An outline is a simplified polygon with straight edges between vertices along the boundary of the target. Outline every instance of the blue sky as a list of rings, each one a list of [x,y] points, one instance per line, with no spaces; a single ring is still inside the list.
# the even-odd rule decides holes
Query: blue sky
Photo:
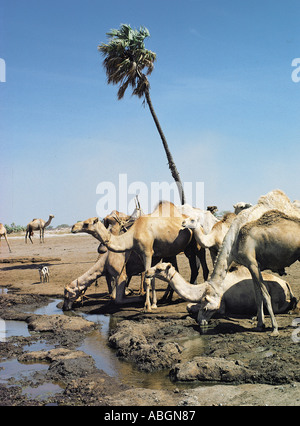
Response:
[[[122,101],[117,101],[117,87],[107,85],[101,56],[97,50],[98,44],[106,41],[106,32],[126,22],[135,28],[146,26],[152,36],[146,40],[146,47],[157,53],[155,68],[150,78],[151,97],[183,182],[204,182],[204,203],[216,205],[222,210],[232,210],[232,204],[239,201],[256,202],[259,196],[275,188],[283,189],[292,200],[300,198],[299,184],[300,178],[299,112],[300,84],[292,81],[292,60],[300,56],[300,35],[299,30],[300,0],[150,0],[117,0],[113,2],[98,0],[8,0],[0,0],[0,57],[6,62],[6,83],[0,83],[1,120],[0,125],[1,146],[0,179],[0,222],[26,224],[34,217],[47,218],[50,213],[55,215],[54,226],[64,223],[70,224],[97,215],[96,207],[100,197],[96,192],[97,184],[108,181],[118,186],[119,173],[127,174],[128,184],[140,181],[150,187],[152,181],[172,181],[160,139],[148,109],[142,106],[141,100],[128,93]],[[141,200],[143,208],[148,200]]]

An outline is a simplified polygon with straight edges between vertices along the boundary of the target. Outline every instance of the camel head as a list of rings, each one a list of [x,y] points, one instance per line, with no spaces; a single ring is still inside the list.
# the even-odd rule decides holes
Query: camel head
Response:
[[[152,279],[156,277],[166,281],[168,280],[170,272],[174,272],[173,269],[175,270],[171,263],[166,263],[160,262],[162,263],[159,263],[153,267],[148,269],[145,274],[145,278]]]
[[[242,211],[242,210],[252,207],[252,204],[251,203],[239,202],[234,205],[233,204],[234,212],[236,215]]]
[[[199,218],[196,216],[189,216],[191,217],[187,217],[184,221],[183,219],[182,225],[184,228],[193,229],[194,229],[200,226]]]
[[[71,231],[73,233],[81,233],[79,232],[91,233],[93,230],[94,232],[94,225],[100,220],[96,217],[92,217],[94,218],[90,218],[84,221],[80,221],[73,225]]]
[[[206,286],[202,297],[200,303],[200,307],[197,320],[200,325],[207,325],[209,319],[213,316],[215,312],[219,310],[221,302],[221,297],[220,295],[213,286],[206,282]]]
[[[86,290],[86,288],[81,289],[78,284],[77,280],[71,283],[65,287],[64,292],[64,303],[62,309],[64,311],[68,311],[72,309],[73,304],[81,299],[83,295]]]

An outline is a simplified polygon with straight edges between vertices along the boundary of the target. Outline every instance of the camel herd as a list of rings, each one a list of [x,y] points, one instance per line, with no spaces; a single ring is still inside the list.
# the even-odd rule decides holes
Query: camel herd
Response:
[[[211,209],[204,211],[187,205],[177,206],[169,202],[161,202],[151,214],[144,214],[138,205],[131,217],[113,210],[102,222],[96,217],[74,224],[71,233],[88,233],[100,242],[98,260],[88,271],[65,286],[63,310],[70,310],[74,303],[82,299],[88,287],[101,276],[105,276],[111,297],[119,304],[145,300],[145,310],[150,312],[158,306],[155,288],[155,277],[167,282],[168,286],[163,298],[171,298],[173,291],[177,292],[182,298],[193,303],[188,305],[188,310],[201,326],[205,325],[214,314],[235,313],[257,313],[257,329],[265,328],[264,307],[270,315],[272,326],[272,335],[278,335],[278,325],[274,314],[285,312],[295,307],[297,302],[288,283],[277,276],[263,271],[268,270],[283,275],[284,269],[300,259],[300,211],[299,202],[292,203],[282,191],[274,190],[259,198],[256,205],[241,203],[234,205],[235,212],[226,214],[220,221],[213,215]],[[30,242],[34,230],[40,230],[40,242],[44,241],[44,230],[49,224],[54,216],[50,215],[47,222],[35,219],[27,225],[25,241],[29,235]],[[190,282],[186,281],[179,273],[176,258],[181,251],[185,253],[189,261],[191,272]],[[133,275],[141,275],[140,295],[135,296],[129,295],[128,286],[130,280]],[[205,257],[205,250],[209,250],[213,264],[213,269],[209,275]],[[200,264],[205,282],[201,284],[196,284]],[[0,236],[6,236],[5,228],[0,226]],[[152,289],[152,301],[150,295]]]
[[[146,293],[145,310],[149,312],[157,307],[157,299],[155,289],[155,276],[166,281],[171,289],[176,292],[184,299],[194,303],[188,306],[189,312],[196,314],[198,323],[203,326],[217,312],[257,313],[258,330],[265,327],[263,306],[268,310],[272,324],[272,335],[278,335],[278,325],[274,314],[284,312],[296,306],[296,300],[288,283],[277,276],[262,271],[269,270],[284,275],[284,269],[300,259],[300,210],[297,202],[292,203],[282,191],[274,190],[259,199],[256,205],[241,203],[235,205],[235,212],[225,215],[220,221],[209,211],[200,210],[187,205],[176,206],[168,202],[161,202],[153,213],[147,215],[137,214],[130,222],[129,229],[121,226],[127,221],[114,212],[102,222],[96,217],[75,224],[72,229],[73,233],[84,232],[90,234],[100,242],[100,252],[98,261],[91,269],[65,287],[64,302],[64,309],[71,309],[73,303],[81,299],[89,286],[100,276],[106,276],[109,291],[118,304],[133,301],[132,296],[126,297],[126,289],[131,276],[143,273],[144,288]],[[189,283],[179,274],[175,256],[184,251],[191,264],[191,278]],[[202,252],[209,248],[213,263],[213,270],[209,277],[207,266]],[[200,262],[203,268],[204,284],[195,284],[195,265],[197,277]],[[143,296],[135,296],[135,300],[142,300]],[[152,288],[152,303],[149,295]]]

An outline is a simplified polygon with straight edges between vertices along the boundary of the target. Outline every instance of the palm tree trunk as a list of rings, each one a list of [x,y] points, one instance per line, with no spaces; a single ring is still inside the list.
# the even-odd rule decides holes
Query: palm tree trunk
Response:
[[[152,116],[156,125],[156,126],[161,138],[165,152],[167,157],[169,169],[170,169],[172,176],[176,183],[178,188],[179,194],[181,200],[181,204],[185,204],[185,197],[182,183],[179,174],[168,146],[167,141],[161,127],[153,107],[148,88],[145,92],[145,96]]]

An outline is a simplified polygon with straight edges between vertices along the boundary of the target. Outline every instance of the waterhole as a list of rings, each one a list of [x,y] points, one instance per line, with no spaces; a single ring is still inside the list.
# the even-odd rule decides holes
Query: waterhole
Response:
[[[76,349],[83,351],[93,357],[97,368],[102,370],[112,377],[117,378],[121,382],[128,385],[141,388],[154,389],[169,389],[193,387],[193,384],[189,385],[179,383],[173,384],[168,377],[169,370],[151,373],[141,372],[131,362],[123,361],[116,357],[114,350],[108,346],[108,338],[111,328],[115,326],[116,322],[114,316],[104,315],[81,314],[85,319],[99,324],[99,329],[94,330],[87,335],[80,346]],[[0,363],[0,383],[9,383],[9,379],[18,380],[33,374],[39,370],[48,369],[48,364],[23,364],[14,359]],[[43,399],[58,392],[62,391],[62,387],[57,384],[49,382],[39,386],[28,386],[23,389],[23,393],[29,397]],[[200,354],[203,348],[201,338],[193,339],[184,339],[178,342],[184,349],[183,355],[187,358]],[[7,332],[6,337],[17,336],[30,336],[26,323],[21,321],[5,321]],[[65,314],[57,306],[61,299],[55,299],[45,306],[35,309],[27,310],[26,312],[42,315]],[[38,342],[28,346],[24,347],[24,351],[48,350],[55,347],[42,342]]]

